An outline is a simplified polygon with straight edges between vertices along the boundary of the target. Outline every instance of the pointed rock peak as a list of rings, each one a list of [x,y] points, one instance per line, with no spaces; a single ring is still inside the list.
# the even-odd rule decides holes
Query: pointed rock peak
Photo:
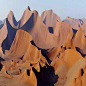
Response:
[[[73,31],[72,31],[68,34],[67,39],[72,39],[73,35]]]
[[[80,27],[79,29],[79,33],[81,31],[84,37],[84,33],[82,27]]]
[[[14,16],[13,11],[10,10],[10,11],[7,17],[8,19],[13,16]]]
[[[13,13],[14,12],[10,10],[9,14],[8,14],[7,18],[12,27],[17,28],[18,28],[18,23],[15,18]]]
[[[71,19],[71,17],[67,16],[66,19]]]
[[[28,6],[24,12],[31,11],[30,7]]]
[[[8,13],[8,17],[12,15],[13,15],[13,11],[10,10],[9,15]]]
[[[30,10],[28,9],[30,9],[29,6],[28,6],[26,10],[24,12],[19,22],[20,22],[20,27],[21,27],[28,21],[31,16],[33,12]]]
[[[60,17],[55,13],[54,12],[51,8],[50,10],[44,10],[46,11],[42,12],[41,17],[43,22],[45,22],[45,24],[49,27],[53,27],[56,23],[57,21],[61,21]]]
[[[75,36],[76,38],[78,35],[79,39],[81,39],[79,38],[83,36],[85,39],[84,33],[82,29],[82,27],[80,27],[77,32]]]
[[[30,11],[31,11],[30,7],[28,5],[27,9]]]
[[[72,18],[69,16],[67,16],[67,18]]]
[[[53,12],[53,10],[51,9],[48,11]]]
[[[34,10],[33,13],[39,14],[38,11]]]
[[[14,11],[10,10],[10,13],[13,14],[13,12]]]
[[[82,28],[83,27],[80,27],[77,32],[77,33],[81,33],[81,31],[84,35]]]

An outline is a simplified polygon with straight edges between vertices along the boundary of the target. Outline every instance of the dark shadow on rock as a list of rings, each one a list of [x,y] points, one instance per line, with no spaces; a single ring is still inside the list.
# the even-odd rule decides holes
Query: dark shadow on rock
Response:
[[[3,67],[3,65],[1,63],[0,61],[0,72]]]
[[[45,25],[46,18],[45,16],[45,20],[44,18],[43,22]]]
[[[48,26],[49,32],[53,34],[53,27],[49,27]]]
[[[30,7],[28,5],[28,10],[31,11]]]
[[[64,48],[65,51],[66,49],[66,47],[62,47]]]
[[[85,70],[81,69],[81,76],[83,76],[84,72],[84,71]]]
[[[41,54],[45,57],[49,64],[52,62],[47,55],[48,53],[46,50],[42,49],[41,52]]]
[[[82,19],[79,19],[81,25],[85,24],[84,23]]]
[[[0,57],[0,62],[2,61],[6,61],[4,59]]]
[[[21,27],[20,28],[28,32],[30,31],[28,30],[31,30],[33,28],[34,24],[34,14],[33,12],[31,16],[26,23]],[[20,21],[20,23],[21,23],[21,22]]]
[[[30,76],[30,72],[27,68],[27,75]]]
[[[83,58],[84,56],[85,58],[86,54],[81,53],[80,48],[76,47],[76,50],[80,53]]]
[[[5,50],[9,50],[15,37],[15,36],[17,29],[13,28],[10,24],[7,18],[6,17],[6,21],[8,33],[6,39],[2,42],[1,46],[3,51],[4,54],[5,52]]]
[[[31,44],[34,45],[36,47],[38,48],[36,49],[40,50],[42,49],[36,46],[36,45],[32,39]]]
[[[45,57],[49,64],[50,62],[51,64],[51,60],[48,58],[47,54],[48,54],[47,50],[37,47],[33,40],[32,39],[31,44],[38,48],[38,50],[41,50],[41,54]]]
[[[24,55],[19,59],[23,60]]]
[[[47,67],[44,66],[43,69],[40,64],[40,72],[37,72],[35,68],[32,68],[32,69],[34,72],[36,76],[37,80],[37,86],[54,86],[54,85],[58,80],[59,76],[58,78],[58,75],[55,75],[55,71],[53,67],[46,64]]]
[[[74,36],[71,38],[73,39],[78,30],[72,28],[73,32],[74,32]],[[86,37],[85,34],[84,36]],[[83,30],[83,32],[84,32],[84,31]]]
[[[72,29],[75,35],[77,32],[77,30],[72,28]]]
[[[15,18],[13,14],[13,22],[16,27],[18,24],[18,23]]]
[[[71,49],[71,47],[68,47],[68,49]]]

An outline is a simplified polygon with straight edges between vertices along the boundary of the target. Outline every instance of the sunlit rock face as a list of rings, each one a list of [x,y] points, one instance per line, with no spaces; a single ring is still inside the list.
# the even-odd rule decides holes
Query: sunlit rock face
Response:
[[[48,27],[54,27],[57,21],[60,22],[61,22],[61,20],[59,16],[52,11],[54,10],[46,10],[41,14],[41,18],[44,24]]]

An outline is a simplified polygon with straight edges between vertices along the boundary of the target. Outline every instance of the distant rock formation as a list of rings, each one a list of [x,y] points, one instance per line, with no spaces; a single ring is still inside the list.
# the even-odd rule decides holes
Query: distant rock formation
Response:
[[[59,16],[52,11],[54,10],[46,10],[41,14],[41,18],[44,24],[48,27],[54,27],[57,21],[60,22],[61,22],[61,20]]]

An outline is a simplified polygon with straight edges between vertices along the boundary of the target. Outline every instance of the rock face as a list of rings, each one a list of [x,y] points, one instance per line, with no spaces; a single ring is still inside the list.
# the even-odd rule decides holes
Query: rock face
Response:
[[[6,50],[5,57],[11,57],[9,58],[14,57],[16,58],[21,57],[26,53],[27,49],[30,44],[31,39],[32,41],[32,36],[25,31],[20,29],[18,30],[17,31],[15,37],[12,44],[10,48],[10,50]]]
[[[10,11],[7,17],[7,18],[9,22],[12,27],[18,29],[19,25],[14,16],[13,12],[11,11]]]
[[[22,16],[20,25],[21,27],[20,28],[26,31],[32,35],[32,38],[35,44],[39,47],[43,49],[46,49],[54,47],[52,46],[57,46],[57,40],[56,36],[55,36],[50,33],[49,32],[47,27],[45,26],[47,25],[44,25],[40,17],[39,16],[37,11],[34,11],[32,12],[27,9],[26,10],[24,13],[23,18]],[[28,16],[26,17],[29,18],[26,22],[26,20],[24,16],[24,15]],[[50,40],[47,38],[52,38]]]
[[[6,20],[7,28],[8,34],[7,32],[7,37],[5,39],[2,43],[1,46],[4,53],[5,53],[5,50],[9,50],[13,41],[17,30],[11,26],[7,18]]]
[[[64,37],[66,38],[68,34],[72,31],[72,29],[70,25],[65,23],[66,24],[64,28],[64,26],[63,22],[58,23],[57,21],[53,29],[54,33],[55,34],[51,34],[48,30],[48,27],[44,24],[39,16],[37,11],[33,11],[33,12],[27,9],[26,9],[21,19],[20,28],[28,32],[32,35],[32,38],[34,42],[38,47],[43,49],[47,49],[55,47],[60,46],[63,44],[65,39],[61,42],[61,41],[58,40],[62,40],[60,36],[59,38],[59,35],[56,35],[59,34],[62,36],[61,31],[60,29],[64,30],[68,33],[64,33]],[[26,22],[26,15],[28,19]],[[68,25],[69,29],[66,29]],[[59,32],[56,34],[56,32],[55,31]],[[59,28],[58,26],[59,24]]]
[[[3,26],[0,30],[0,47],[3,41],[6,37],[7,35],[7,28],[6,21],[5,21]]]
[[[60,44],[60,46],[63,45],[68,35],[68,34],[72,32],[72,28],[71,25],[65,22],[57,22],[53,29],[54,36],[55,35],[56,35],[58,39],[58,41]],[[64,32],[65,32],[65,33],[64,34]]]
[[[82,28],[80,28],[77,32],[74,39],[74,43],[76,47],[80,48],[80,50],[84,55],[86,53],[85,48],[86,50],[86,44],[85,46],[86,40],[86,39],[82,30]]]
[[[4,22],[3,26],[0,30],[0,86],[48,86],[86,86],[86,47],[85,28],[86,23],[85,25],[86,20],[84,19],[74,19],[67,17],[62,23],[60,17],[54,13],[53,12],[52,10],[44,11],[40,17],[37,11],[36,10],[32,11],[31,12],[30,7],[26,7],[28,8],[25,10],[23,15],[19,21],[17,22],[14,16],[12,11],[10,11],[7,17]]]
[[[53,10],[46,10],[41,14],[41,18],[44,24],[48,27],[54,27],[57,21],[60,22],[61,21],[60,17],[53,12]]]
[[[81,26],[85,36],[86,36],[86,19],[77,19],[69,17],[66,17],[65,21],[64,19],[63,22],[67,22],[67,23],[71,24],[71,25],[74,30],[78,30]]]

